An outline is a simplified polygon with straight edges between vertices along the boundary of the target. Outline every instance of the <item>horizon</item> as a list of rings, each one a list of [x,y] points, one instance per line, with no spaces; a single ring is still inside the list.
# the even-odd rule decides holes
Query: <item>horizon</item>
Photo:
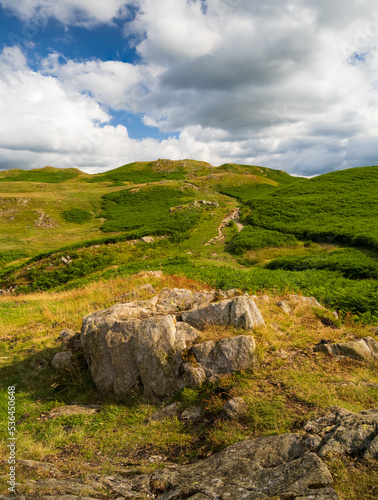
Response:
[[[378,12],[373,0],[337,0],[330,5],[322,1],[315,5],[309,1],[280,2],[269,0],[262,5],[254,0],[161,0],[158,5],[152,0],[113,0],[100,4],[79,0],[70,0],[64,4],[39,0],[0,0],[0,170],[39,168],[50,164],[62,168],[77,168],[87,173],[104,172],[137,158],[142,162],[154,157],[178,159],[190,157],[216,164],[233,163],[259,165],[301,176],[313,176],[328,172],[378,163],[378,125],[374,111],[378,104],[377,65],[378,57]]]

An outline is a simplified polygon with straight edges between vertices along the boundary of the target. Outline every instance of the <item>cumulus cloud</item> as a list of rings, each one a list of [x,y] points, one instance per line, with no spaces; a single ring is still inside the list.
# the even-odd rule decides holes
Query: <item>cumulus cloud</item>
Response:
[[[124,0],[108,0],[104,1],[82,0],[16,0],[0,0],[0,5],[4,8],[8,9],[23,19],[37,21],[44,21],[49,18],[53,17],[65,24],[89,26],[102,23],[111,23],[115,17],[126,17],[128,13],[127,4]]]
[[[107,23],[124,16],[130,6],[137,9],[137,14],[125,23],[124,32],[126,38],[133,36],[140,59],[137,63],[97,60],[75,61],[52,54],[43,61],[39,72],[31,72],[21,52],[14,49],[10,58],[4,51],[1,90],[11,125],[17,128],[17,121],[10,109],[17,109],[22,135],[5,131],[0,140],[3,148],[50,152],[56,155],[77,148],[72,137],[102,133],[102,140],[80,156],[81,165],[99,169],[138,159],[192,157],[218,164],[227,161],[260,164],[294,173],[311,175],[335,169],[376,163],[378,124],[376,118],[378,99],[378,10],[372,0],[320,0],[315,3],[309,0],[269,0],[265,2],[254,0],[147,0],[96,2],[81,0],[46,2],[39,0],[0,0],[0,4],[7,6],[25,17],[52,16],[67,24],[80,22]],[[178,137],[159,142],[151,139],[131,140],[124,126],[113,127],[108,124],[112,108],[141,114],[145,125],[157,127],[165,133],[179,133]],[[61,109],[62,118],[57,126],[51,114]],[[32,126],[35,121],[40,125],[35,131]],[[17,103],[17,95],[22,95],[21,103]]]

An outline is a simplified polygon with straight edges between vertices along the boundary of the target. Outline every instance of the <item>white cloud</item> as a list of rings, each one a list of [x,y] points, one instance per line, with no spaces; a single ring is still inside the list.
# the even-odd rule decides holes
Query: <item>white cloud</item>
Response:
[[[54,154],[55,166],[61,166],[64,152],[83,150],[78,161],[82,167],[101,169],[138,159],[194,157],[216,164],[231,161],[259,164],[300,174],[314,174],[327,170],[377,163],[378,107],[378,11],[373,0],[319,0],[315,3],[309,0],[266,0],[208,0],[204,2],[190,0],[133,0],[133,6],[140,8],[135,19],[125,24],[125,36],[134,36],[141,61],[135,64],[118,61],[75,61],[53,54],[43,61],[40,72],[31,72],[20,50],[3,53],[0,83],[4,112],[10,125],[8,130],[4,125],[0,140],[1,147],[16,150],[43,151],[43,155]],[[15,2],[0,0],[24,17],[53,16],[65,23],[109,23],[116,17],[123,17],[126,2],[115,0],[107,2],[22,0]],[[145,125],[154,126],[167,133],[179,132],[179,137],[159,142],[153,139],[131,140],[125,127],[104,126],[109,118],[110,108],[141,113]],[[86,139],[100,133],[102,140]],[[83,15],[77,17],[78,8]]]
[[[88,26],[101,23],[111,23],[114,18],[127,15],[127,9],[126,5],[131,3],[124,0],[109,0],[103,1],[81,0],[0,0],[0,4],[3,8],[7,8],[23,19],[32,19],[35,21],[43,21],[51,17],[53,17],[65,24],[74,25],[81,25]]]

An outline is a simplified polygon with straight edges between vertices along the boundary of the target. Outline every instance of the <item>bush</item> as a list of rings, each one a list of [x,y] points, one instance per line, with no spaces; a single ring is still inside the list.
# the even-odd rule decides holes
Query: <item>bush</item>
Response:
[[[231,242],[231,250],[240,255],[243,251],[269,247],[279,247],[297,245],[297,240],[293,235],[280,233],[280,232],[268,230],[257,227],[246,226],[241,231],[241,232],[234,236]]]
[[[373,279],[377,278],[378,265],[375,261],[361,252],[355,249],[347,249],[343,250],[337,250],[326,254],[306,256],[307,257],[287,256],[280,257],[268,263],[265,267],[268,269],[282,269],[290,271],[299,271],[309,269],[325,269],[338,272],[345,277],[352,279]]]
[[[72,208],[62,213],[62,217],[68,222],[74,222],[72,223],[82,224],[88,221],[92,218],[92,214],[91,213],[87,211],[82,209]]]

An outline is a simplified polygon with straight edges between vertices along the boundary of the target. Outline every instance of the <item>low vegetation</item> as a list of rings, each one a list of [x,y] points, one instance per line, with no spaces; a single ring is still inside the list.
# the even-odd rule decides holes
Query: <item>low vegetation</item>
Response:
[[[295,236],[288,234],[284,234],[277,231],[268,230],[257,227],[245,226],[240,233],[236,234],[233,238],[230,245],[232,251],[237,254],[240,254],[247,250],[271,247],[278,247],[295,246],[297,242]]]
[[[62,217],[68,222],[74,222],[72,223],[82,224],[88,221],[92,218],[92,214],[89,212],[85,210],[74,208],[72,208],[62,213]]]
[[[351,279],[377,279],[378,273],[378,264],[374,259],[355,249],[349,248],[320,254],[303,257],[289,256],[283,256],[269,262],[266,266],[267,269],[282,269],[292,271],[299,271],[309,269],[322,269],[334,271],[339,273],[345,277]]]
[[[335,242],[352,246],[365,246],[374,249],[378,249],[378,228],[377,224],[378,212],[378,167],[363,167],[326,174],[281,188],[263,197],[247,202],[252,210],[249,220],[250,224],[295,235],[299,238],[318,241]]]
[[[323,412],[326,407],[335,404],[354,411],[377,407],[377,365],[344,359],[337,360],[312,349],[320,340],[345,341],[376,335],[378,313],[377,247],[378,166],[331,173],[311,179],[295,179],[284,172],[254,166],[227,164],[216,168],[204,162],[159,160],[155,162],[137,162],[93,177],[74,169],[62,171],[50,167],[32,171],[9,171],[0,173],[0,289],[0,420],[5,421],[7,386],[16,385],[17,398],[18,458],[54,462],[63,478],[78,473],[119,473],[127,465],[150,472],[160,465],[150,463],[150,456],[161,456],[170,461],[183,464],[204,457],[242,439],[284,432],[300,432],[304,422]],[[118,303],[121,295],[149,282],[158,293],[163,287],[188,288],[192,290],[236,288],[265,298],[257,303],[267,323],[253,332],[258,348],[259,367],[195,389],[184,389],[167,402],[178,401],[182,408],[198,404],[206,409],[206,419],[196,423],[185,423],[175,418],[146,427],[143,420],[158,409],[156,402],[136,394],[125,401],[98,397],[81,355],[76,355],[77,372],[59,375],[51,369],[51,359],[66,347],[56,339],[63,328],[80,329],[82,316]],[[374,499],[373,464],[359,458],[348,457],[328,462],[341,500]],[[53,408],[74,402],[102,405],[97,415],[45,419],[45,414]],[[219,418],[219,410],[227,399],[242,395],[249,407],[247,416],[239,422],[226,423]],[[318,312],[305,306],[293,305],[293,314],[287,315],[275,303],[293,293],[315,297],[330,311]],[[204,340],[218,340],[220,336],[239,334],[240,330],[209,327],[203,334]],[[236,209],[240,207],[241,219],[225,225]],[[31,470],[19,465],[20,478],[33,476]],[[6,459],[5,438],[2,430],[0,459]],[[153,270],[164,271],[160,278],[142,273]],[[152,293],[144,290],[140,298],[150,298]],[[40,470],[40,477],[49,477],[51,472]],[[335,321],[331,311],[337,311],[340,319]],[[324,316],[333,321],[324,325]]]

